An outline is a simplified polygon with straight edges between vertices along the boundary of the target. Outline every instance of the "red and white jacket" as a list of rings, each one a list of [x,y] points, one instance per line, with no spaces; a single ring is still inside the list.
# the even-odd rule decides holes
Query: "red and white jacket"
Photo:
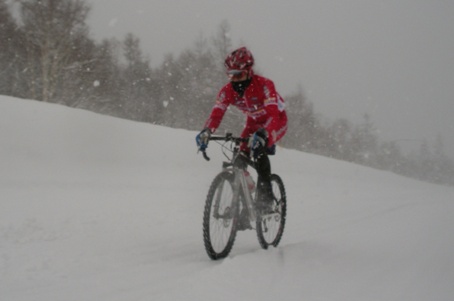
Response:
[[[271,146],[283,137],[287,129],[287,116],[285,110],[285,104],[283,99],[276,91],[274,84],[271,80],[261,76],[253,74],[251,82],[245,91],[242,97],[235,91],[230,83],[227,84],[219,91],[216,102],[208,119],[205,124],[205,128],[209,128],[213,134],[219,126],[229,105],[235,106],[247,115],[246,123],[241,135],[241,137],[248,137],[261,128],[265,128],[268,133],[268,146]]]

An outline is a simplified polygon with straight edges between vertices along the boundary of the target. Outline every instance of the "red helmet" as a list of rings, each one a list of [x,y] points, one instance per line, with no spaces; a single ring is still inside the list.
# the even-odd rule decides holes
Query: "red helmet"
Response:
[[[254,59],[252,54],[246,47],[242,47],[240,48],[235,50],[228,55],[225,60],[225,65],[228,71],[249,71],[252,67],[254,63]]]

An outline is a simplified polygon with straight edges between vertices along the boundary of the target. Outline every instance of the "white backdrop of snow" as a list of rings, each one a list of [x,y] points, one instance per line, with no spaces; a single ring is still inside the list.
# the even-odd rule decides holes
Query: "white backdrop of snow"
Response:
[[[201,226],[204,201],[210,182],[220,169],[222,158],[218,144],[209,145],[212,161],[206,162],[196,152],[193,132],[122,120],[63,106],[0,96],[0,300],[222,300],[400,300],[454,300],[454,188],[434,185],[405,178],[386,172],[281,148],[272,160],[274,172],[280,174],[286,185],[288,197],[288,221],[280,246],[266,251],[259,248],[254,231],[240,232],[230,256],[222,261],[209,261],[203,246]]]

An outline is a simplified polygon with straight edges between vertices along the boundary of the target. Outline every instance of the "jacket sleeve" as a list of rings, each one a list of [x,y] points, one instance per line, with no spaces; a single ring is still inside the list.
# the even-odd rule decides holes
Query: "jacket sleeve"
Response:
[[[216,103],[212,109],[212,110],[209,117],[205,123],[204,129],[205,128],[206,128],[210,129],[213,134],[219,126],[229,105],[230,105],[230,101],[228,96],[225,90],[225,88],[223,88],[218,94],[217,98]]]
[[[240,138],[247,138],[251,136],[254,132],[258,130],[258,128],[255,122],[252,118],[248,116],[246,119],[246,122],[241,134]],[[247,142],[242,142],[240,145],[240,150],[249,152],[249,146]]]
[[[265,108],[268,117],[266,121],[264,126],[268,134],[268,146],[272,146],[276,141],[276,135],[275,133],[279,130],[281,125],[279,121],[280,111],[283,107],[283,101],[279,94],[276,92],[274,84],[272,81],[268,80],[264,85],[265,93],[266,99],[265,97],[264,104]]]

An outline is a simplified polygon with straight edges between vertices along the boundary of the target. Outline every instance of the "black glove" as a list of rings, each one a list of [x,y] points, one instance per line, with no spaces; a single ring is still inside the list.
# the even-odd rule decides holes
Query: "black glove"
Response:
[[[261,154],[265,152],[268,142],[268,134],[266,130],[264,129],[259,129],[258,131],[253,134],[252,138],[251,149],[254,159],[257,159]]]

